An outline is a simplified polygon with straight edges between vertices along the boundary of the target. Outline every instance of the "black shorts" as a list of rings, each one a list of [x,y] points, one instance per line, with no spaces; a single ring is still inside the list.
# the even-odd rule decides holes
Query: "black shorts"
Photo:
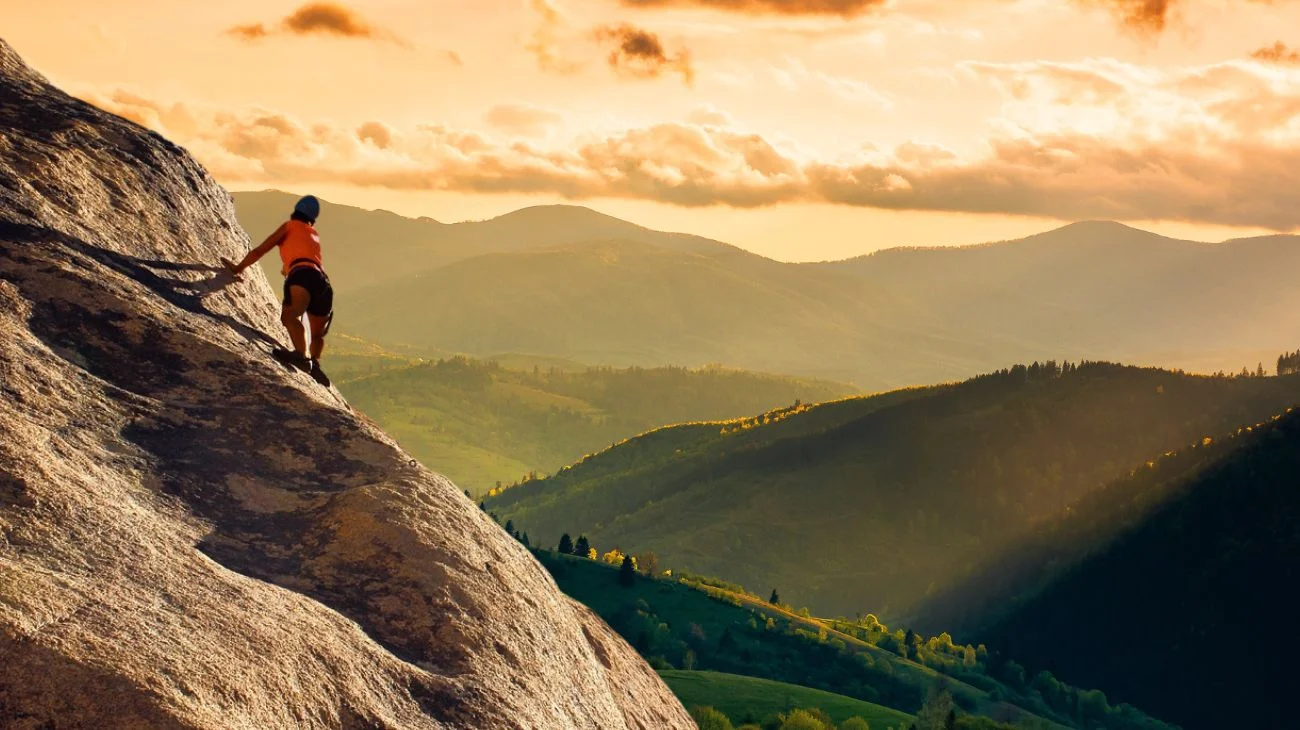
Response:
[[[284,306],[289,307],[292,301],[290,291],[292,286],[302,287],[309,293],[310,299],[307,309],[308,314],[320,317],[326,317],[332,314],[333,308],[333,291],[328,279],[322,272],[312,266],[300,266],[291,271],[284,281]]]

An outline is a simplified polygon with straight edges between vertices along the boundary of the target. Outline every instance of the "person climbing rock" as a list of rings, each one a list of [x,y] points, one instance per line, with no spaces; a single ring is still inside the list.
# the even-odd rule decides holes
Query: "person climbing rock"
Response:
[[[238,279],[243,271],[278,246],[282,264],[281,274],[284,278],[284,297],[281,318],[294,348],[292,352],[278,347],[271,354],[281,361],[307,372],[320,383],[328,387],[330,381],[319,366],[326,336],[333,318],[333,291],[323,266],[320,238],[314,226],[320,213],[320,202],[313,196],[308,195],[297,201],[290,218],[238,264],[222,260],[232,275]],[[306,313],[311,333],[309,356],[302,316]]]

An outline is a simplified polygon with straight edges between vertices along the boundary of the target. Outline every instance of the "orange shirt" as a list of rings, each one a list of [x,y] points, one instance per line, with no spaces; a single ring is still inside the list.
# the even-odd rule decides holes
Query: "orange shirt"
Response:
[[[290,272],[291,266],[295,261],[308,260],[323,272],[323,267],[320,240],[319,236],[314,227],[307,223],[295,220],[291,220],[282,225],[282,229],[284,234],[283,239],[278,246],[282,264],[282,275],[287,276]],[[300,262],[298,266],[305,265]]]

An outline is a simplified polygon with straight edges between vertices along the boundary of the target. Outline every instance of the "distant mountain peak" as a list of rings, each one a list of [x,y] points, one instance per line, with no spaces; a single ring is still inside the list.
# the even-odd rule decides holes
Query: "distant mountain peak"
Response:
[[[1144,233],[1150,233],[1142,230],[1114,220],[1107,220],[1096,219],[1072,222],[1048,232],[1073,230],[1078,231],[1136,231]]]
[[[527,219],[544,223],[558,221],[573,222],[577,221],[590,222],[598,222],[616,226],[646,230],[641,226],[592,209],[588,207],[568,204],[546,204],[525,207],[496,217],[491,220],[514,220]]]

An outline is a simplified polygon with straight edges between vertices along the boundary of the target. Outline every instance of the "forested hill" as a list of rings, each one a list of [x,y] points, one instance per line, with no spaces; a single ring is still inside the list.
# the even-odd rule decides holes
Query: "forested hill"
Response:
[[[955,633],[965,641],[983,641],[1035,669],[1048,669],[1066,681],[1100,687],[1114,700],[1132,702],[1191,730],[1231,727],[1278,728],[1295,726],[1291,688],[1295,671],[1289,642],[1268,639],[1292,635],[1300,566],[1300,412],[1293,411],[1277,420],[1158,459],[1084,500],[987,565],[986,569],[926,607],[927,625],[955,619],[966,627]]]
[[[1075,366],[1017,367],[952,386],[907,391],[778,413],[757,421],[666,429],[606,451],[552,477],[511,489],[488,502],[488,508],[532,535],[535,543],[554,544],[562,532],[585,533],[599,545],[658,552],[665,565],[726,578],[756,590],[778,587],[786,600],[826,615],[872,611],[884,617],[908,616],[925,597],[972,570],[1029,527],[1161,453],[1268,418],[1300,399],[1300,378],[1212,377],[1096,363]]]
[[[663,424],[742,416],[801,401],[827,400],[855,392],[847,385],[717,368],[689,370],[683,368],[621,369],[576,366],[570,369],[521,365],[506,367],[498,362],[457,358],[415,363],[391,356],[344,356],[333,373],[340,391],[422,462],[437,464],[440,471],[477,496],[498,484],[520,479],[529,473],[549,473],[586,455]]]

